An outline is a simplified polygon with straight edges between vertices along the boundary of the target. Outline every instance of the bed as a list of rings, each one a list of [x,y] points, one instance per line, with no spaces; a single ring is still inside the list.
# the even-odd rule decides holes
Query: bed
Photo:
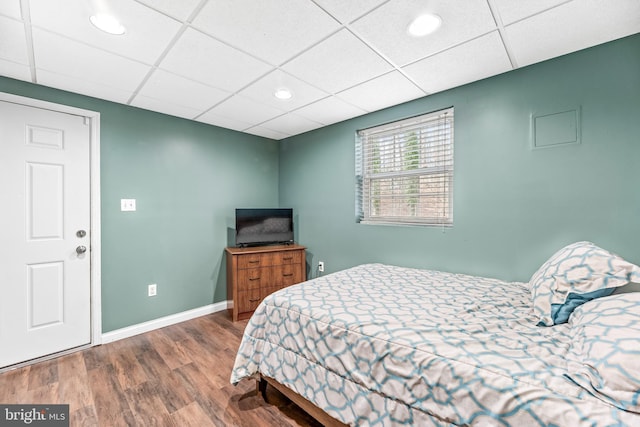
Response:
[[[640,293],[616,294],[624,286],[640,278],[640,268],[585,241],[558,250],[532,277],[529,283],[511,282],[473,276],[379,264],[361,265],[286,288],[266,297],[247,324],[231,375],[231,384],[250,378],[265,378],[306,401],[335,420],[348,425],[408,425],[435,426],[450,425],[581,426],[640,425]],[[595,264],[608,271],[605,275],[592,273]]]

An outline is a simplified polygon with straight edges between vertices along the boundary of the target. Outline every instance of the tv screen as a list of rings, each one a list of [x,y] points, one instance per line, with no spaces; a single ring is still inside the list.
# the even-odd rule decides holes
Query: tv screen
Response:
[[[293,213],[291,208],[265,208],[261,209],[249,208],[240,208],[236,210],[236,246],[264,245],[282,243],[294,243],[293,226]]]

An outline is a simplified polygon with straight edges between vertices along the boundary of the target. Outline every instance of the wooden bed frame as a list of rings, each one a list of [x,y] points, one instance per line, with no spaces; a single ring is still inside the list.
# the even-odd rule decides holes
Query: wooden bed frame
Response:
[[[329,427],[346,427],[347,425],[329,415],[323,410],[308,400],[282,384],[270,377],[264,376],[261,373],[256,385],[257,391],[261,394],[264,400],[267,401],[266,393],[267,383],[273,387],[288,398],[306,412],[312,417],[324,426]]]

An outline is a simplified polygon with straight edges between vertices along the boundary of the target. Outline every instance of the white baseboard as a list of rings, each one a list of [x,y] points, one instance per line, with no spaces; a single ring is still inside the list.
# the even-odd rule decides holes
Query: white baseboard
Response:
[[[225,310],[230,306],[231,301],[223,301],[194,309],[156,319],[138,324],[119,329],[102,334],[102,344],[105,344],[140,334],[202,316]]]

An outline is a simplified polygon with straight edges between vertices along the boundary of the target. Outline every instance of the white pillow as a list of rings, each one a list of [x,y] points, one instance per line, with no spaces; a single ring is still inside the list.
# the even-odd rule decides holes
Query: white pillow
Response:
[[[617,407],[629,411],[640,413],[640,292],[635,292],[606,297],[588,302],[576,309],[569,320],[572,342],[568,357],[568,368],[567,377],[596,397]]]
[[[590,242],[583,242],[572,243],[558,251],[535,272],[530,281],[534,311],[540,326],[551,326],[555,324],[566,323],[574,309],[587,301],[609,295],[618,287],[623,286],[632,281],[640,282],[640,267],[626,261],[620,257],[601,248]]]

